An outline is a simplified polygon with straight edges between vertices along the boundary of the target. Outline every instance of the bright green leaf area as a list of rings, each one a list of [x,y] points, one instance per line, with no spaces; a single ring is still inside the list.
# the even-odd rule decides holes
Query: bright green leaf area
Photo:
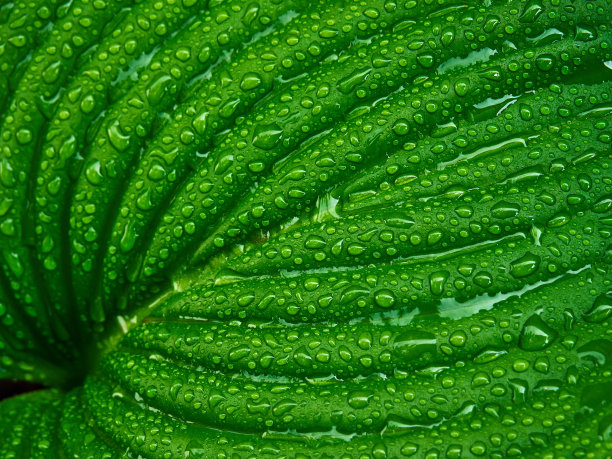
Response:
[[[0,401],[0,458],[506,458],[610,458],[612,447],[612,0],[0,0],[0,379],[35,382],[46,388]]]

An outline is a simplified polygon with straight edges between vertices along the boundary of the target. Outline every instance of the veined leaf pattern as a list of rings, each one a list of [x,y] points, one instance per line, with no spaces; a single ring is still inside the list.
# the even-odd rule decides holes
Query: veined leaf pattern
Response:
[[[612,453],[612,33],[611,0],[72,0],[0,1],[0,378],[45,386],[0,402],[0,458],[75,458],[307,458],[611,457]]]

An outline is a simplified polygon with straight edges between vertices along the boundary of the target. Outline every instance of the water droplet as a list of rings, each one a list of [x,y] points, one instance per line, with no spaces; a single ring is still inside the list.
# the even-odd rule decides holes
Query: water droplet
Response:
[[[457,330],[453,332],[449,338],[449,342],[454,346],[459,347],[463,347],[465,344],[467,340],[467,336],[464,331],[460,330]]]
[[[536,65],[539,69],[543,71],[547,71],[553,68],[555,64],[555,58],[554,56],[549,54],[544,54],[546,55],[539,56],[536,60]]]
[[[562,212],[557,214],[550,218],[547,222],[547,226],[550,228],[557,228],[563,226],[568,223],[571,219],[571,215],[565,212]]]
[[[418,452],[419,446],[418,444],[412,443],[411,444],[410,442],[403,445],[400,451],[403,455],[408,457],[413,456]]]
[[[501,219],[511,218],[517,216],[521,208],[517,205],[506,201],[501,201],[494,205],[491,210],[491,213],[493,217]]]
[[[540,316],[536,314],[534,314],[525,322],[519,338],[519,346],[526,351],[538,351],[544,349],[550,345],[557,335],[557,332],[544,322]]]
[[[444,288],[449,275],[449,271],[438,271],[430,274],[429,279],[430,287],[432,294],[439,296],[444,292]]]
[[[265,124],[259,125],[255,128],[252,142],[255,147],[265,150],[270,150],[275,147],[281,138],[283,132],[279,125],[275,123],[270,124]]]
[[[612,209],[612,196],[605,196],[601,198],[593,205],[592,209],[594,213],[605,213]]]
[[[244,75],[240,84],[241,89],[245,91],[251,90],[259,86],[262,82],[260,75],[254,72],[248,72],[244,74]]]
[[[95,107],[95,100],[92,95],[86,95],[82,100],[80,104],[80,108],[82,112],[86,114],[90,114],[94,109]]]
[[[309,235],[305,242],[305,247],[309,249],[321,249],[325,247],[326,247],[327,243],[322,237],[315,235]]]
[[[421,358],[426,358],[427,355],[432,355],[436,353],[437,340],[433,333],[415,330],[400,333],[394,338],[393,346],[394,354],[400,359],[407,361],[415,360]]]
[[[392,128],[393,132],[398,136],[402,136],[406,135],[409,131],[409,124],[407,120],[403,119],[398,119],[395,123]]]
[[[377,305],[382,308],[389,308],[393,306],[396,300],[394,293],[388,289],[381,289],[376,292],[374,296],[374,300]]]
[[[358,409],[363,409],[369,405],[369,399],[374,395],[365,391],[355,391],[350,393],[347,400],[348,404],[353,408]]]
[[[32,139],[32,133],[29,129],[23,128],[17,131],[16,138],[19,144],[24,145],[30,143]]]
[[[543,11],[543,7],[539,3],[531,1],[526,6],[520,16],[519,20],[524,23],[530,23],[535,21]]]
[[[454,89],[456,94],[461,97],[465,96],[468,93],[469,89],[469,80],[466,78],[458,78],[454,84]]]
[[[163,99],[167,92],[169,85],[172,81],[172,76],[164,74],[151,81],[147,87],[146,92],[147,97],[151,105],[158,105]]]
[[[446,27],[442,32],[440,39],[443,46],[447,47],[452,44],[455,38],[455,31],[454,27]]]
[[[354,243],[353,243],[348,246],[347,250],[348,254],[353,256],[357,256],[365,252],[367,248],[367,247],[360,244]]]
[[[107,129],[107,135],[110,142],[117,150],[121,151],[125,151],[129,144],[130,136],[123,133],[119,124],[118,120],[114,120]]]
[[[203,135],[206,133],[208,116],[210,114],[207,112],[203,112],[196,116],[192,122],[192,126],[199,135]]]
[[[524,256],[518,259],[511,263],[510,271],[511,275],[517,278],[527,277],[535,272],[539,268],[540,262],[540,257],[529,252],[527,252]]]
[[[435,62],[435,57],[431,54],[421,54],[417,56],[417,61],[421,66],[425,68],[432,68]]]
[[[576,40],[585,42],[593,40],[597,37],[597,33],[594,31],[587,28],[583,25],[577,25],[576,27],[575,38]]]
[[[60,70],[62,65],[62,61],[58,60],[51,63],[43,70],[42,75],[43,80],[48,84],[52,84],[58,79]]]
[[[130,222],[124,226],[124,230],[120,242],[120,249],[125,253],[129,252],[134,247],[137,236],[134,226],[133,222]]]
[[[136,202],[137,207],[141,210],[146,211],[150,210],[153,206],[152,202],[151,201],[151,188],[148,188],[140,194],[137,199]]]
[[[338,81],[337,86],[340,92],[347,94],[351,92],[358,85],[362,83],[369,77],[371,71],[370,67],[365,69],[358,69],[353,72],[349,75],[343,78]]]
[[[154,181],[159,181],[163,179],[166,175],[166,171],[163,165],[157,160],[152,162],[151,166],[148,171],[147,175],[150,180]]]
[[[597,297],[592,306],[584,315],[584,321],[591,323],[601,323],[607,320],[612,314],[612,293],[608,292],[602,294]]]
[[[97,185],[101,184],[103,180],[103,176],[101,172],[101,165],[99,161],[96,161],[91,164],[85,169],[85,174],[88,181],[93,185]]]

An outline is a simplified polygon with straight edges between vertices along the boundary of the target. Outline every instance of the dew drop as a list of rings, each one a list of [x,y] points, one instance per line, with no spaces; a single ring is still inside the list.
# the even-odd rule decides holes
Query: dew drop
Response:
[[[283,132],[279,125],[275,123],[265,124],[257,126],[254,131],[253,138],[252,142],[254,146],[263,150],[270,150],[275,147],[281,138]]]
[[[517,278],[527,277],[535,272],[539,268],[540,262],[540,257],[529,252],[527,252],[524,256],[518,259],[511,263],[510,271],[511,275]]]
[[[544,349],[550,345],[557,335],[557,332],[544,322],[540,316],[536,314],[534,314],[526,321],[521,331],[519,339],[519,345],[523,350],[530,351],[538,351]]]

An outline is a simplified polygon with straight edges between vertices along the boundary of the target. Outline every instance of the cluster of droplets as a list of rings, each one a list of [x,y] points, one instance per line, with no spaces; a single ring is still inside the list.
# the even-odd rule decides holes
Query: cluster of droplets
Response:
[[[117,283],[125,282],[126,278],[117,274],[139,248],[145,248],[151,235],[145,230],[158,218],[160,209],[184,177],[199,161],[198,151],[209,147],[216,133],[232,126],[233,118],[246,112],[264,95],[280,84],[278,79],[289,80],[314,67],[320,60],[341,49],[356,38],[368,37],[380,29],[389,29],[391,19],[398,20],[413,13],[412,7],[400,8],[391,3],[386,3],[383,14],[376,9],[353,5],[348,10],[329,3],[323,11],[305,12],[237,54],[232,60],[221,63],[207,80],[194,89],[193,94],[173,111],[171,120],[148,145],[122,198],[120,212],[116,218],[104,258],[105,284],[102,293],[112,302]],[[236,172],[228,171],[234,157],[233,150],[244,150],[247,146],[244,137],[252,133],[252,147],[258,152],[271,150],[280,140],[282,132],[277,123],[289,114],[289,103],[293,101],[289,94],[284,94],[268,105],[267,109],[250,116],[252,121],[248,121],[224,136],[223,151],[215,156],[218,162],[210,174],[225,174],[221,182],[225,186],[232,186]],[[165,245],[154,257],[164,267],[170,252],[167,248],[195,235],[197,226],[188,221],[181,224],[177,221],[172,229],[163,229]],[[143,267],[143,256],[139,256],[130,269],[128,280],[134,281],[140,277],[150,277],[152,273],[151,261]],[[199,184],[187,183],[183,187],[191,193],[209,193],[213,183],[206,180]],[[331,91],[328,83],[317,83],[316,87],[301,84],[310,92],[316,91],[317,97],[323,97]],[[181,205],[180,218],[192,217],[195,207],[190,203]],[[308,96],[298,101],[303,109],[319,110]],[[257,173],[262,172],[265,164],[259,160],[248,164],[249,171]],[[206,209],[213,205],[214,199],[199,197],[199,204]],[[170,216],[164,216],[159,224],[174,223]],[[263,123],[262,119],[279,119],[274,123]],[[296,145],[294,141],[283,146],[285,150]],[[310,132],[305,128],[304,136]],[[209,169],[203,169],[204,176]]]
[[[173,445],[182,437],[174,431],[190,424],[177,424],[176,417],[195,423],[201,443],[213,449],[214,430],[221,426],[241,435],[225,434],[228,449],[245,444],[253,455],[271,449],[286,452],[294,445],[330,455],[368,446],[370,457],[419,457],[426,449],[432,457],[503,457],[507,455],[538,454],[550,448],[572,449],[567,439],[575,422],[586,422],[581,443],[573,447],[592,452],[605,447],[598,432],[606,428],[606,420],[598,426],[597,416],[578,421],[577,413],[585,409],[604,414],[609,381],[610,341],[605,337],[612,309],[612,297],[602,292],[610,289],[610,276],[605,267],[596,266],[527,286],[517,295],[482,296],[405,318],[390,314],[349,324],[337,323],[287,326],[271,323],[202,321],[198,316],[186,321],[151,319],[129,333],[118,350],[105,358],[100,376],[88,379],[86,397],[95,417],[103,422],[109,416],[137,416],[134,405],[124,405],[132,397],[141,404],[142,416],[152,407],[156,422],[175,424],[167,433]],[[131,441],[129,445],[144,454],[157,434],[149,433],[150,442]],[[126,442],[119,427],[107,431]],[[287,436],[287,428],[296,434]]]
[[[142,261],[144,280],[169,266],[176,265],[185,248],[221,215],[247,187],[264,174],[269,173],[272,164],[289,153],[305,140],[332,126],[345,112],[366,101],[375,99],[413,78],[424,70],[433,66],[434,62],[414,53],[427,41],[422,30],[415,27],[381,36],[377,39],[351,49],[337,60],[331,60],[294,83],[290,82],[264,105],[256,109],[231,131],[227,133],[194,174],[182,186],[168,211],[161,218],[160,225]],[[446,46],[439,42],[440,38],[433,34],[428,47],[436,49],[441,54],[438,59],[471,49],[472,41],[446,42]],[[185,175],[188,159],[180,157],[172,161],[172,173]],[[481,16],[483,12],[471,8],[458,13],[470,23]],[[436,21],[435,27],[428,22],[429,26],[436,29],[456,18],[454,13]],[[318,162],[326,167],[334,167],[335,161],[322,157]],[[484,41],[501,42],[501,38],[492,33],[483,37]],[[125,222],[117,229],[126,228],[133,223]],[[176,141],[164,148],[175,148]],[[410,40],[410,35],[419,35],[417,39]],[[209,121],[214,119],[208,109]],[[151,220],[143,219],[142,226]],[[237,66],[243,61],[237,58]],[[174,132],[181,130],[175,125]],[[343,68],[337,69],[340,61]]]
[[[277,171],[252,191],[247,193],[200,246],[195,256],[196,261],[205,260],[217,249],[232,241],[239,241],[255,229],[267,228],[296,214],[310,210],[318,197],[332,186],[365,167],[388,149],[396,148],[411,131],[427,132],[434,124],[443,124],[466,109],[469,99],[458,95],[451,89],[453,80],[443,76],[396,93],[376,106],[370,113],[338,125],[327,135],[309,146],[301,149],[279,167]],[[489,78],[482,72],[475,72],[471,69],[460,73],[453,78],[469,81],[469,88],[479,88],[481,97],[493,96],[500,90],[499,83],[517,85],[517,89],[531,87],[534,83],[530,74],[536,67],[533,62],[538,59],[538,53],[526,53],[520,56],[512,55],[490,64],[483,64],[487,72],[491,69],[501,75],[493,80],[497,83],[482,83],[482,78]],[[544,81],[555,73],[546,73],[536,70],[537,79]],[[511,69],[514,62],[525,71],[521,72]],[[560,70],[567,67],[561,57],[558,61]],[[573,61],[580,68],[580,58]],[[152,248],[156,248],[156,242],[154,237]],[[557,53],[566,55],[560,48]],[[552,51],[547,47],[545,55]]]
[[[441,195],[451,196],[463,193],[476,181],[487,185],[506,181],[513,182],[543,174],[554,167],[561,159],[575,151],[574,161],[593,150],[598,152],[605,147],[608,124],[605,120],[589,121],[570,121],[570,117],[587,112],[605,112],[610,99],[610,86],[604,83],[593,94],[591,86],[571,86],[567,88],[555,85],[509,102],[505,100],[497,101],[492,107],[502,111],[495,119],[484,119],[475,124],[454,122],[441,128],[432,137],[405,145],[403,150],[393,154],[383,163],[377,164],[357,175],[341,187],[342,209],[350,211]],[[443,167],[432,167],[442,161]],[[426,157],[422,151],[430,151]]]
[[[309,269],[333,266],[360,265],[396,259],[406,259],[411,256],[482,242],[491,237],[499,237],[522,231],[528,231],[532,228],[560,227],[569,222],[572,213],[593,206],[598,209],[600,197],[606,195],[610,187],[606,179],[609,158],[604,152],[610,144],[602,142],[600,152],[592,148],[591,155],[602,154],[604,163],[598,161],[582,163],[579,157],[567,165],[559,163],[558,155],[548,170],[530,168],[512,180],[503,180],[501,184],[484,190],[462,190],[452,201],[444,197],[434,197],[401,206],[396,205],[379,209],[372,209],[328,220],[321,224],[300,227],[284,233],[228,262],[225,267],[246,275],[274,273],[282,270]],[[565,199],[557,197],[558,193],[567,193]],[[601,138],[610,134],[600,133]]]

